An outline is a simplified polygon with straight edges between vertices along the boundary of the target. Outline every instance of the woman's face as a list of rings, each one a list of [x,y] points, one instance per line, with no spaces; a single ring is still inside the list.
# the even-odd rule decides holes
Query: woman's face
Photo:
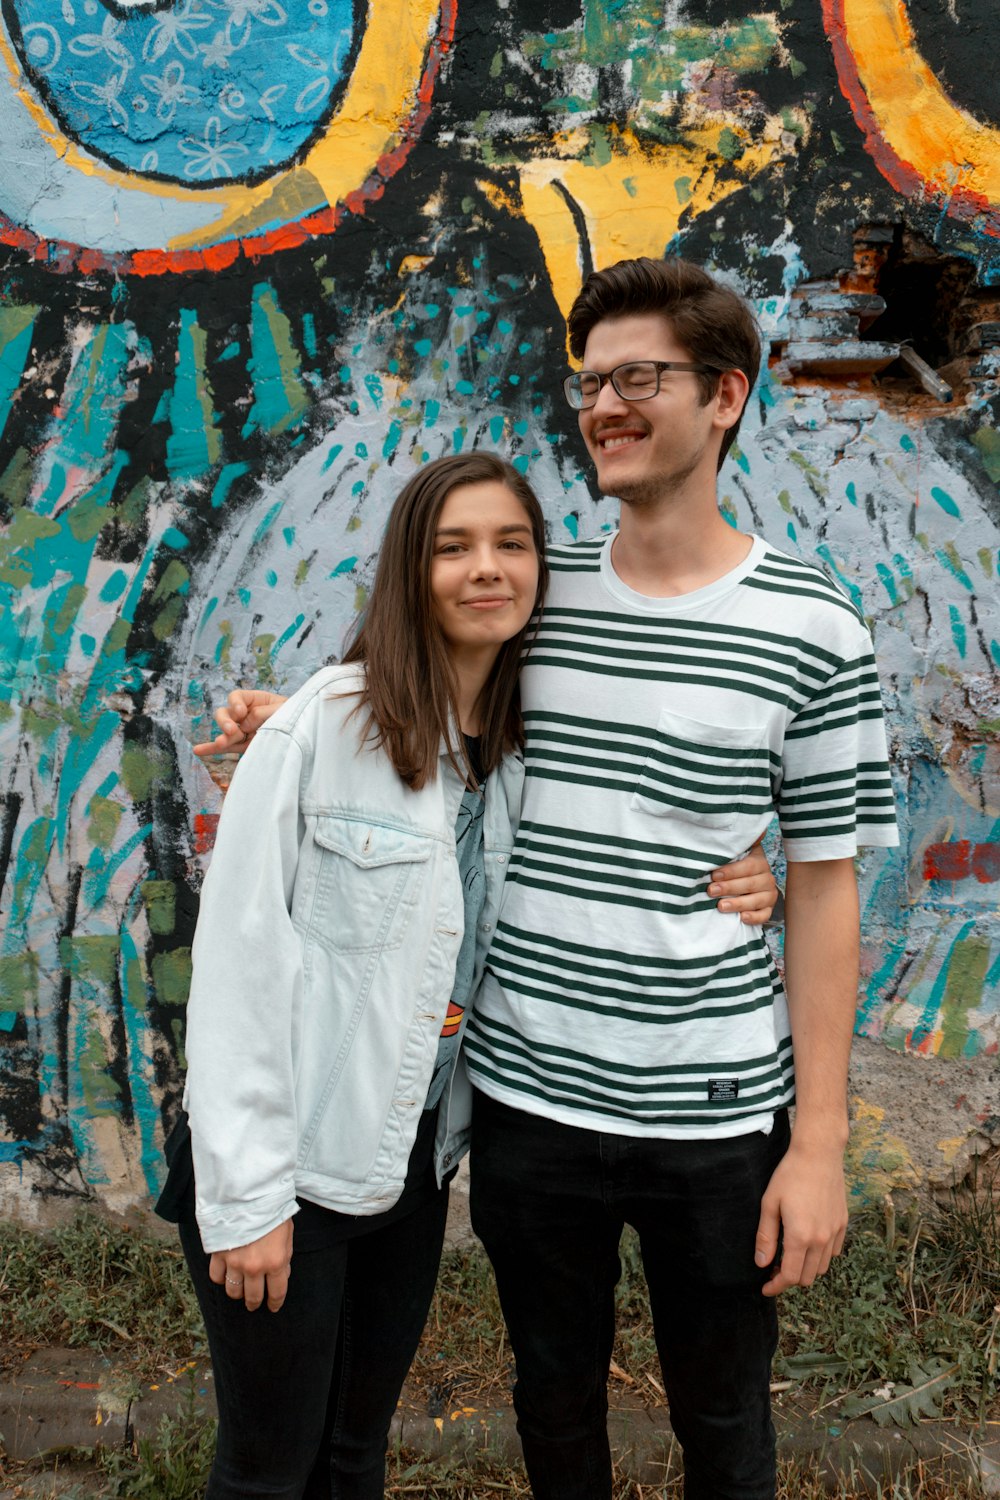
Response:
[[[538,585],[539,562],[529,517],[519,499],[499,480],[457,486],[448,494],[439,516],[435,532],[430,581],[435,617],[452,652],[463,654],[491,650],[493,655],[525,626],[534,608]]]

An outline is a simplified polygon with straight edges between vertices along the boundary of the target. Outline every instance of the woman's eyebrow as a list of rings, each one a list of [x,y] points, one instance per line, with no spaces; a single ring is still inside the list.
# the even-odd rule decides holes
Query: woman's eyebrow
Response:
[[[525,533],[530,534],[531,529],[527,522],[503,526],[498,529],[499,533],[504,535],[518,533]],[[468,534],[471,528],[454,527],[436,529],[435,536],[464,536]]]

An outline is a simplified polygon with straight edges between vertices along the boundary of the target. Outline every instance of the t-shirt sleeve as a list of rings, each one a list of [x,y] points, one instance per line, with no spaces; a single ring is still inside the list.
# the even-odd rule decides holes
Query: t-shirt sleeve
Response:
[[[861,845],[896,846],[898,838],[883,715],[874,653],[867,629],[860,620],[846,642],[847,651],[792,720],[785,734],[777,809],[787,859],[796,862],[852,857]]]

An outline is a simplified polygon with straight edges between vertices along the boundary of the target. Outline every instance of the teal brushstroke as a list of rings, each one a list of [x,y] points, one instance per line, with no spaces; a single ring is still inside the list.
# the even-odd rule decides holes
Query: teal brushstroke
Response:
[[[322,466],[321,473],[326,473],[343,451],[343,444],[336,443],[331,448]]]
[[[273,663],[281,649],[294,637],[305,622],[305,615],[300,613],[275,642],[270,653],[270,659]]]
[[[578,517],[575,513],[571,513],[563,517],[563,523],[571,535],[574,541],[578,540],[579,524]]]
[[[350,571],[357,565],[358,560],[357,556],[353,556],[344,559],[339,562],[328,576],[334,578]]]
[[[852,481],[846,485],[846,495],[852,506],[856,507],[858,503],[855,483]]]
[[[154,825],[150,822],[139,827],[108,860],[102,872],[92,878],[91,884],[85,877],[84,888],[88,901],[95,906],[101,906],[106,899],[109,886],[117,871],[152,834]]]
[[[943,1003],[951,961],[957,948],[968,936],[975,926],[974,920],[965,923],[953,942],[946,958],[942,963],[920,1017],[912,1032],[912,1045],[918,1045],[932,1033]]]
[[[276,317],[282,317],[274,289],[268,283],[261,283],[254,287],[251,310],[251,341],[252,353],[246,364],[254,385],[254,404],[241,432],[244,439],[260,428],[272,434],[283,431],[303,414],[306,406],[306,396],[301,381],[301,365],[293,350],[286,369],[276,342],[266,304],[270,304]]]
[[[493,443],[499,443],[503,437],[505,424],[505,419],[499,415],[494,415],[490,420],[489,428],[490,438]]]
[[[938,549],[935,554],[938,560],[952,576],[956,578],[970,592],[974,592],[974,586],[969,576],[962,567],[958,564],[942,549]]]
[[[167,469],[175,480],[191,480],[203,476],[214,463],[213,449],[218,450],[219,435],[211,430],[217,419],[209,404],[208,423],[206,428],[206,387],[197,356],[196,335],[198,328],[196,313],[190,309],[181,309],[174,382],[169,407],[170,434],[166,444]]]
[[[317,343],[315,327],[315,320],[313,314],[307,312],[303,314],[302,325],[303,343],[306,351],[310,358],[315,358],[317,353]]]
[[[990,653],[996,665],[1000,668],[1000,644],[994,639],[990,639]]]
[[[63,413],[59,422],[53,424],[53,435],[57,437],[56,450],[52,453],[50,481],[34,507],[36,514],[48,515],[65,500],[67,472],[75,468],[91,474],[110,448],[113,435],[117,430],[126,395],[126,374],[130,356],[129,343],[134,331],[132,324],[99,325],[68,380],[62,403]]]
[[[512,459],[512,465],[517,471],[523,475],[527,474],[529,468],[530,460],[528,455],[518,455]]]
[[[399,444],[403,431],[402,424],[394,419],[390,424],[382,449],[382,457],[387,460],[392,456]]]
[[[102,602],[111,603],[118,599],[127,586],[128,579],[126,573],[121,569],[116,569],[106,580],[99,593],[99,598]]]
[[[889,568],[881,563],[875,563],[876,571],[889,596],[891,603],[895,605],[900,602],[894,576]]]
[[[40,817],[33,820],[24,831],[17,852],[14,868],[10,917],[5,935],[3,950],[5,954],[20,951],[29,945],[26,925],[34,900],[41,885],[54,841],[55,825],[51,818]],[[40,859],[29,854],[29,844],[34,844],[37,832],[44,836]]]
[[[270,507],[254,531],[252,545],[258,544],[268,532],[283,509],[283,501],[278,501]]]
[[[131,896],[120,927],[122,1008],[131,1058],[144,1056],[148,1045],[146,1034],[148,1029],[147,1012],[148,1000],[147,987],[140,981],[138,993],[133,993],[131,980],[133,975],[142,973],[138,953],[131,931],[142,899],[141,887],[137,886]],[[148,1078],[143,1069],[132,1069],[129,1074],[141,1143],[141,1165],[148,1192],[152,1195],[158,1192],[164,1171],[162,1150],[159,1144],[157,1128],[159,1113],[151,1093]]]
[[[422,358],[426,358],[430,356],[432,351],[432,341],[427,338],[422,338],[414,342],[414,350],[416,354]]]
[[[966,628],[959,611],[953,603],[949,608],[949,613],[952,635],[961,658],[966,657],[967,637]]]
[[[950,495],[939,487],[933,486],[930,492],[932,497],[947,514],[957,519],[961,519],[961,513],[959,507]]]
[[[189,538],[177,528],[170,526],[163,533],[161,539],[162,545],[177,550],[185,550],[189,545]]]
[[[230,489],[235,481],[250,471],[250,465],[242,461],[226,464],[222,469],[213,488],[210,502],[213,509],[220,509],[227,501]]]
[[[287,526],[282,529],[282,536],[287,546],[290,547],[294,544],[296,531],[294,526]]]
[[[29,321],[16,337],[10,340],[0,350],[0,437],[2,437],[11,405],[12,399],[20,383],[25,365],[31,348],[35,322]]]
[[[374,406],[376,411],[381,409],[384,399],[384,393],[381,380],[376,374],[370,373],[364,377],[364,385]]]
[[[883,1001],[886,988],[891,981],[897,965],[905,957],[907,942],[906,934],[894,941],[888,943],[884,957],[880,965],[873,971],[865,988],[864,997],[858,1009],[858,1026],[862,1025],[869,1020],[873,1012]]]
[[[861,591],[853,581],[845,577],[837,565],[827,544],[823,543],[816,547],[817,555],[825,562],[846,591],[858,610],[863,612],[863,597]]]
[[[900,438],[900,446],[905,452],[910,453],[914,452],[916,446],[911,437],[907,434],[903,434]]]
[[[797,545],[798,541],[796,528],[793,522],[787,522],[786,533],[791,541]],[[735,527],[735,519],[731,522]],[[727,514],[727,519],[730,519]]]

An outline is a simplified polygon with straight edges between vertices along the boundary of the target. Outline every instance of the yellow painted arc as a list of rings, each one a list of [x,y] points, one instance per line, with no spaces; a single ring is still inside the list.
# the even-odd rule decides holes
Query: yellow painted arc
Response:
[[[717,151],[726,123],[698,128],[691,143],[647,150],[632,136],[623,136],[611,160],[597,165],[586,160],[555,157],[532,160],[519,168],[523,212],[538,236],[555,298],[564,318],[581,286],[585,247],[594,266],[605,266],[623,258],[645,255],[660,257],[678,229],[682,213],[698,215],[744,185],[746,180],[782,154],[778,138],[746,148],[738,163],[739,177],[720,179],[709,155]],[[570,195],[584,217],[588,246],[582,246],[571,208],[556,186],[557,182]],[[676,185],[679,178],[688,178],[690,187],[681,193]]]
[[[980,122],[950,99],[918,51],[903,0],[843,0],[843,17],[848,43],[870,106],[884,138],[894,153],[930,184],[945,194],[958,189],[980,195],[992,205],[1000,203],[1000,129]]]
[[[391,147],[396,133],[413,106],[440,0],[407,0],[401,10],[383,0],[369,0],[368,21],[354,70],[340,107],[303,161],[252,187],[231,183],[199,190],[111,168],[78,147],[64,132],[25,83],[18,61],[5,33],[0,28],[0,55],[18,94],[54,153],[77,171],[125,191],[140,189],[150,196],[178,202],[220,205],[221,213],[212,224],[159,248],[182,249],[216,242],[220,236],[261,221],[278,187],[290,187],[297,176],[303,177],[301,213],[340,201],[362,185],[381,156]]]

